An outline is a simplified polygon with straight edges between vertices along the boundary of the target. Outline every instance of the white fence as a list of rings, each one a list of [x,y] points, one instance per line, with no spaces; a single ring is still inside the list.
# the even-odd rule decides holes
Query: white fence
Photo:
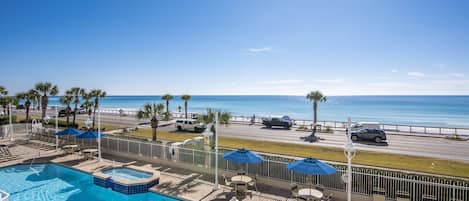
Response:
[[[368,196],[375,194],[381,194],[385,195],[387,199],[394,200],[399,197],[405,197],[412,201],[419,201],[423,200],[432,201],[469,201],[469,180],[466,179],[406,172],[395,170],[379,168],[358,166],[353,166],[353,172],[352,187],[353,193]],[[180,148],[173,150],[168,146],[142,141],[108,137],[103,139],[101,144],[104,151],[132,154],[152,160],[163,160],[211,169],[215,168],[215,153],[206,151],[184,148]],[[287,170],[286,164],[294,160],[294,158],[268,155],[264,155],[265,161],[260,164],[246,166],[233,163],[222,159],[221,154],[219,156],[219,168],[228,171],[234,172],[246,168],[248,174],[257,175],[264,178],[289,182],[293,182],[306,185],[311,182],[317,185],[321,185],[328,189],[339,191],[345,191],[346,185],[342,180],[342,176],[346,170],[346,165],[339,163],[330,163],[337,168],[338,172],[335,175],[310,177],[303,174],[296,174]],[[75,143],[82,144],[86,146],[96,146],[96,140],[78,140],[74,138],[69,138],[65,136],[60,138],[64,140],[70,139]],[[50,138],[54,139],[54,136],[45,134]]]

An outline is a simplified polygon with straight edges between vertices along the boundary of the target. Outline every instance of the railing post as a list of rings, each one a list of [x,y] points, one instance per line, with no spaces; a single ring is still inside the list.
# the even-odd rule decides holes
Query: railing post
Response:
[[[153,147],[152,149],[153,145],[154,144],[150,143],[150,158],[154,159],[153,158],[153,154],[152,151]]]
[[[138,150],[139,156],[143,155],[141,153],[141,143],[138,143],[138,148],[139,152]]]
[[[130,153],[130,141],[127,140],[127,153]]]
[[[195,153],[193,148],[192,150],[192,158],[193,166],[195,163]],[[216,155],[216,157],[217,157],[217,156]]]
[[[424,134],[427,134],[426,130],[428,130],[426,128],[428,127],[424,127]]]
[[[270,178],[270,160],[267,160],[267,177]]]
[[[412,133],[412,126],[409,126],[409,133]]]

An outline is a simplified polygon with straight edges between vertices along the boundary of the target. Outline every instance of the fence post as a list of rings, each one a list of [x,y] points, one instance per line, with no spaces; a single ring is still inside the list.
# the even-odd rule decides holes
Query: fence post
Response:
[[[439,129],[439,134],[441,135],[442,134],[441,130],[442,130],[441,126]]]
[[[270,160],[267,160],[267,177],[270,178]]]
[[[152,149],[153,145],[154,144],[150,143],[150,158],[154,159],[153,158],[153,154],[152,151],[153,147]]]
[[[427,131],[427,127],[424,127],[424,134],[427,134],[426,129]]]
[[[412,126],[409,126],[409,133],[412,133]]]
[[[127,145],[127,153],[130,153],[130,141],[126,141],[128,142]]]
[[[138,143],[138,148],[139,152],[138,150],[139,156],[143,155],[141,153],[141,143]]]
[[[194,149],[192,149],[192,158],[193,166],[195,163],[195,156]],[[217,156],[216,155],[216,157],[217,157]]]

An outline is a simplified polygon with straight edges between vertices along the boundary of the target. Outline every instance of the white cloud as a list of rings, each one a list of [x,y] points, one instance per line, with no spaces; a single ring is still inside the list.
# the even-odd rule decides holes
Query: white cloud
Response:
[[[391,72],[393,73],[397,73],[399,71],[396,69],[392,69]]]
[[[265,81],[261,81],[257,83],[259,84],[298,84],[303,82],[303,80],[297,80],[291,79],[293,80],[277,80]]]
[[[321,80],[317,80],[314,82],[329,84],[338,84],[343,82],[343,80],[341,79],[325,79]]]
[[[252,53],[258,53],[265,52],[269,52],[273,49],[270,47],[263,47],[261,48],[249,48],[248,51]]]
[[[426,74],[421,72],[408,72],[408,75],[411,76],[418,77],[422,77],[426,76]]]
[[[465,75],[461,73],[451,73],[450,76],[460,78],[465,77]]]
[[[469,84],[469,80],[436,80],[431,82],[434,84],[447,85],[465,85]]]

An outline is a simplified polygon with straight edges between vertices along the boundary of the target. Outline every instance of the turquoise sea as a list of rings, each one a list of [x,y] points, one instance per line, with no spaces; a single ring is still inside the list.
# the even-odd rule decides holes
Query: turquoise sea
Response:
[[[320,103],[318,117],[321,120],[329,120],[346,121],[347,117],[351,117],[353,121],[373,121],[383,123],[389,123],[434,126],[461,127],[469,127],[469,96],[329,96],[326,103]],[[216,108],[230,112],[235,115],[258,116],[281,115],[288,115],[293,118],[298,119],[312,119],[312,104],[303,96],[193,96],[189,103],[189,112],[203,112],[207,108]],[[139,108],[145,103],[149,102],[164,103],[160,96],[109,96],[102,100],[102,107],[109,108]],[[178,106],[184,107],[184,103],[178,95],[170,103],[170,109],[176,112]],[[58,97],[52,97],[50,101],[50,105],[58,104]]]

